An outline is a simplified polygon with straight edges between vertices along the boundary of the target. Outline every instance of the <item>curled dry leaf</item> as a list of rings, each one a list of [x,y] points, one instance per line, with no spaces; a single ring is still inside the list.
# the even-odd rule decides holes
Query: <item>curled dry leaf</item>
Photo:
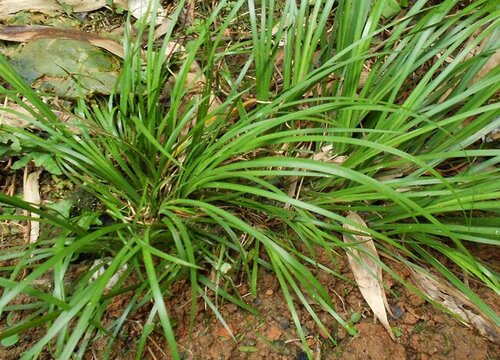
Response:
[[[23,11],[40,12],[46,13],[55,12],[66,12],[70,11],[75,12],[88,12],[100,9],[110,4],[110,0],[0,0],[0,17],[3,17]],[[127,4],[125,0],[113,0],[113,5],[116,7],[126,8]]]
[[[366,234],[352,235],[343,234],[343,239],[346,244],[350,245],[346,252],[350,267],[354,275],[357,284],[365,300],[372,310],[374,314],[379,320],[387,331],[390,337],[395,341],[395,337],[389,324],[386,311],[390,312],[382,282],[382,270],[379,265],[380,261],[377,250],[371,237]],[[354,212],[350,212],[346,218],[359,224],[363,227],[367,226],[362,218]],[[361,233],[358,228],[346,223],[342,226],[347,230]]]
[[[498,326],[496,326],[480,313],[482,312],[461,293],[450,286],[449,287],[443,279],[438,280],[426,270],[416,266],[410,268],[412,271],[411,277],[417,288],[418,288],[432,300],[440,304],[461,318],[463,323],[467,326],[472,326],[476,328],[480,334],[491,341],[496,342],[500,341],[499,331]]]
[[[131,15],[135,18],[140,20],[142,18],[147,15],[147,23],[149,24],[151,21],[151,17],[153,14],[153,7],[155,3],[155,0],[128,0],[128,8]],[[156,15],[155,24],[160,25],[166,18],[167,14],[163,7],[162,7],[160,3],[157,3]]]
[[[321,151],[314,154],[310,157],[313,160],[331,163],[342,165],[349,156],[345,156],[337,155],[332,153],[333,147],[332,145],[327,145],[320,148]],[[288,196],[292,198],[299,198],[299,196],[303,181],[303,179],[299,182],[299,176],[292,176],[290,179],[290,185],[288,191]],[[290,203],[286,203],[284,206],[285,209],[289,209],[291,207]]]
[[[0,125],[6,125],[12,127],[19,128],[23,128],[28,127],[32,120],[32,116],[30,112],[24,108],[16,104],[6,104],[1,106],[0,107]]]
[[[122,45],[116,41],[105,37],[70,29],[62,29],[46,26],[0,26],[0,40],[15,42],[28,42],[40,39],[63,39],[74,40],[83,42],[87,42],[97,47],[104,49],[121,58],[124,58],[124,50]]]
[[[95,260],[92,265],[92,269],[97,269],[93,274],[90,279],[91,282],[93,282],[99,278],[107,269],[111,263],[112,259],[108,258],[109,259],[103,259]],[[110,291],[116,284],[120,278],[128,268],[126,263],[121,266],[109,280],[105,288],[106,291]]]
[[[320,152],[315,153],[312,157],[312,160],[314,160],[326,162],[341,165],[347,160],[348,156],[338,155],[332,153],[333,147],[333,145],[327,145],[322,147]]]
[[[17,104],[13,103],[8,103],[0,106],[0,126],[5,125],[16,128],[20,129],[32,126],[34,119],[32,114],[26,109]],[[65,112],[57,110],[52,110],[59,120],[64,123],[69,124],[69,129],[75,133],[79,133],[80,129],[73,124],[74,115],[70,114],[69,112]]]
[[[203,73],[201,68],[197,62],[193,61],[190,68],[186,78],[185,89],[186,87],[188,95],[195,95],[201,93],[205,85],[207,80]],[[187,51],[184,46],[176,42],[169,42],[166,47],[164,55],[165,59],[166,59],[173,55],[174,53],[178,54],[181,58],[187,56]],[[209,113],[214,111],[222,104],[219,98],[212,93],[210,97],[209,108]],[[173,85],[173,81],[169,81],[166,86],[172,89]],[[172,80],[176,80],[179,74],[174,73]]]
[[[207,81],[199,64],[195,61],[193,61],[186,77],[184,87],[186,90],[186,95],[181,106],[181,108],[192,99],[197,98],[199,102],[201,99],[201,94]],[[166,47],[164,55],[165,60],[174,54],[178,55],[181,59],[187,56],[187,51],[184,46],[176,42],[169,42]],[[220,107],[221,103],[220,99],[216,95],[212,93],[209,99],[209,104],[208,113],[213,113]],[[185,157],[185,147],[189,142],[187,138],[185,141],[178,146],[175,154],[180,162],[182,163]],[[165,92],[170,92],[178,78],[178,73],[173,73],[171,78],[167,83],[165,87]],[[195,125],[195,117],[193,120],[187,124],[181,133],[182,136],[188,133],[190,128]],[[217,119],[215,115],[205,121],[207,126]]]
[[[42,170],[39,170],[28,174],[25,171],[25,175],[23,187],[23,200],[30,203],[34,206],[40,205],[41,201],[39,189],[39,176]],[[29,230],[29,239],[30,243],[34,243],[38,240],[40,229],[40,225],[38,221],[30,221],[28,226]],[[26,216],[30,216],[33,218],[37,218],[41,217],[38,214],[25,212]]]

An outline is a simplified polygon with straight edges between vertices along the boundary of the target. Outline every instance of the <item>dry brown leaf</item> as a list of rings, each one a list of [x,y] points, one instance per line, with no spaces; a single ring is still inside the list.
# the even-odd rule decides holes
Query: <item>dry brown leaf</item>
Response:
[[[500,51],[496,51],[489,59],[487,62],[474,78],[472,82],[474,83],[481,79],[482,78],[488,73],[495,68],[500,65]]]
[[[320,152],[315,153],[312,157],[312,160],[314,160],[342,165],[348,157],[346,156],[333,154],[332,152],[333,148],[333,145],[327,145],[322,147]]]
[[[0,126],[5,125],[17,128],[25,128],[31,123],[32,117],[31,113],[24,108],[16,104],[9,104],[0,107]]]
[[[80,32],[76,30],[60,29],[44,26],[0,26],[0,40],[18,42],[26,42],[39,39],[50,38],[70,39],[80,41],[87,41],[93,45],[104,49],[123,59],[124,55],[123,46],[114,40],[92,34]],[[186,88],[188,88],[190,93],[199,93],[207,81],[201,70],[199,64],[195,61],[192,65],[186,80]],[[166,47],[164,56],[168,59],[174,53],[186,54],[186,49],[180,44],[176,42],[169,42]],[[215,110],[221,103],[219,99],[213,94],[210,99],[210,107],[209,111]]]
[[[0,17],[3,17],[23,11],[40,12],[66,12],[69,8],[74,12],[90,12],[108,6],[109,2],[108,0],[0,0]],[[113,3],[115,7],[127,8],[127,4],[125,0],[114,0]]]
[[[0,106],[0,126],[5,125],[21,129],[27,127],[31,125],[33,121],[33,117],[31,113],[23,107],[17,104],[13,103],[9,103],[2,106]],[[71,131],[78,134],[81,130],[75,124],[72,120],[75,117],[70,113],[57,110],[52,110],[61,122],[68,124]]]
[[[156,27],[153,37],[154,40],[156,40],[160,38],[167,33],[168,29],[172,26],[172,23],[173,21],[171,17],[165,17],[161,23]]]
[[[124,58],[124,50],[122,45],[115,40],[92,34],[70,29],[59,29],[47,26],[0,26],[0,40],[15,42],[27,42],[40,39],[54,38],[75,40],[77,41],[88,42],[97,47],[104,49],[121,58]]]
[[[443,279],[437,280],[427,271],[419,267],[415,266],[411,268],[412,272],[411,276],[415,285],[432,300],[440,304],[461,318],[463,323],[467,326],[472,326],[476,328],[481,335],[494,342],[500,341],[499,332],[499,327],[490,322],[473,303],[470,302],[462,293],[447,285]]]
[[[350,251],[346,251],[350,267],[353,273],[357,284],[364,298],[372,310],[374,314],[379,320],[387,331],[390,337],[394,340],[396,340],[388,321],[386,310],[390,312],[382,282],[382,270],[378,263],[380,260],[376,248],[372,239],[368,234],[358,235],[352,235],[353,241],[347,234],[343,234],[343,239],[346,244],[352,244],[349,248]],[[346,218],[359,224],[363,227],[367,226],[362,218],[354,212],[350,212]],[[344,223],[343,228],[359,233],[359,229],[349,224]]]
[[[23,200],[30,203],[32,205],[37,207],[41,203],[41,199],[39,189],[39,177],[41,170],[36,171],[29,174],[28,175],[25,169],[25,174],[23,188]],[[40,229],[40,225],[38,221],[33,221],[29,221],[29,242],[32,243],[36,242],[38,240]],[[27,216],[31,216],[33,218],[40,218],[39,214],[25,212]]]

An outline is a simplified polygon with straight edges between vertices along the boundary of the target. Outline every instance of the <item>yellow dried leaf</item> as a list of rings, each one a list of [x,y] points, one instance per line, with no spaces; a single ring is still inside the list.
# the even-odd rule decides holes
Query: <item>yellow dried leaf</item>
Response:
[[[342,226],[347,230],[359,233],[356,235],[343,234],[343,239],[345,243],[351,245],[346,250],[347,255],[350,267],[354,275],[357,284],[366,302],[387,331],[390,337],[395,341],[395,338],[388,321],[386,309],[390,312],[382,282],[382,270],[379,264],[380,260],[375,246],[371,236],[365,233],[361,234],[359,228],[346,223]],[[366,224],[362,218],[354,212],[350,212],[346,218],[361,225],[361,227],[366,227]]]

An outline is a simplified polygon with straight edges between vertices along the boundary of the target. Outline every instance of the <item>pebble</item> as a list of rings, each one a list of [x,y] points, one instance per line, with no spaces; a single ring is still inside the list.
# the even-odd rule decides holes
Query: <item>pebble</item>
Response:
[[[278,320],[278,323],[281,328],[281,329],[285,330],[289,329],[290,325],[290,320],[284,317],[283,317]]]
[[[271,289],[267,289],[269,290],[266,290],[265,295],[268,296],[272,296],[274,293],[275,292]]]
[[[392,317],[397,320],[401,319],[405,314],[404,310],[399,306],[397,305],[391,305],[390,308],[392,313]]]

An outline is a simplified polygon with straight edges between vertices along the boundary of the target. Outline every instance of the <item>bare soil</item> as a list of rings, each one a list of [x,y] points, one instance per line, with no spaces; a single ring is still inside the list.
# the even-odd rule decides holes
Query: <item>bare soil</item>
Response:
[[[397,335],[396,341],[391,340],[383,326],[375,321],[357,286],[318,269],[311,269],[329,292],[341,316],[347,320],[354,313],[361,314],[361,319],[355,325],[359,332],[357,336],[350,336],[345,329],[339,327],[330,315],[321,312],[311,299],[312,305],[336,342],[332,342],[323,331],[319,329],[304,307],[295,302],[299,316],[299,320],[315,359],[420,359],[459,359],[490,360],[499,359],[500,345],[481,337],[476,330],[468,328],[457,320],[411,293],[403,286],[386,278],[388,298],[393,315],[389,320]],[[192,328],[190,330],[190,289],[187,282],[181,281],[175,284],[167,303],[175,328],[175,335],[183,359],[281,359],[306,360],[307,355],[300,340],[293,320],[274,274],[262,268],[259,274],[258,297],[251,297],[246,280],[241,281],[238,289],[246,302],[255,306],[262,315],[256,316],[228,302],[219,303],[218,309],[232,331],[234,338],[200,299],[197,304],[197,314]],[[147,306],[127,320],[112,351],[112,359],[135,359],[136,347],[151,306]],[[0,347],[0,360],[18,360],[25,351],[44,335],[45,328],[38,328],[23,334],[16,346],[8,348]],[[169,350],[159,326],[149,337],[143,359],[170,359]],[[112,321],[119,317],[131,295],[126,292],[109,305],[104,322]],[[85,356],[88,360],[101,359],[108,339],[102,338],[93,344]],[[475,291],[498,313],[500,306],[496,296],[491,290],[477,287]],[[353,280],[346,258],[337,254],[335,265],[341,275]],[[490,248],[479,248],[476,254],[487,258],[490,263],[499,264],[499,255]],[[400,277],[407,278],[409,274],[404,267],[395,263],[386,262]],[[323,249],[318,249],[318,262],[327,265],[329,261]],[[16,304],[27,303],[33,300],[25,296],[17,299]],[[39,359],[54,359],[46,350]],[[3,330],[6,319],[4,315],[0,320]],[[213,293],[208,293],[214,301]]]
[[[442,312],[416,295],[410,293],[399,284],[393,283],[388,297],[394,317],[390,319],[391,326],[401,331],[396,341],[392,341],[383,326],[375,322],[372,315],[356,285],[349,284],[318,269],[317,276],[327,288],[342,317],[348,320],[354,312],[362,314],[360,322],[355,324],[360,333],[356,337],[349,336],[345,330],[337,327],[330,315],[324,313],[319,316],[338,343],[332,343],[318,327],[303,307],[298,305],[301,325],[307,336],[307,343],[313,351],[315,359],[461,359],[490,360],[497,359],[500,352],[499,344],[490,342],[452,317]],[[193,331],[189,334],[189,308],[182,306],[182,300],[190,295],[171,300],[173,315],[178,324],[177,337],[185,359],[307,359],[293,322],[275,276],[263,270],[260,274],[259,296],[255,299],[249,298],[262,314],[262,318],[247,314],[232,304],[224,304],[218,309],[233,331],[235,339],[231,338],[227,331],[208,310],[199,312]],[[149,346],[150,358],[167,359],[168,355],[158,355],[162,342],[161,337],[153,338]],[[486,289],[479,289],[480,295],[498,312],[499,308],[493,293]],[[352,279],[346,259],[340,256],[336,259],[343,275]],[[404,277],[409,276],[394,263],[395,272]],[[242,294],[248,293],[248,288],[243,284],[240,289]],[[319,262],[327,261],[327,257],[320,254]]]
[[[385,278],[387,296],[393,315],[389,320],[397,336],[396,341],[391,340],[383,326],[375,321],[354,280],[346,258],[344,254],[335,255],[333,265],[323,249],[317,248],[317,262],[335,269],[340,275],[350,280],[346,281],[317,268],[310,268],[329,293],[341,317],[348,321],[354,313],[360,314],[360,320],[354,324],[360,333],[356,336],[351,336],[310,299],[311,307],[317,312],[336,343],[332,342],[317,325],[302,305],[295,301],[301,327],[306,335],[307,343],[313,353],[314,359],[459,359],[490,360],[499,359],[500,345],[481,337],[476,330],[468,328],[456,319],[438,309],[390,278]],[[197,315],[190,329],[191,292],[188,282],[178,281],[171,290],[172,295],[167,301],[180,351],[183,359],[308,359],[297,333],[295,324],[282,293],[276,275],[261,267],[258,279],[258,297],[251,297],[247,279],[242,274],[234,274],[233,280],[244,300],[258,309],[260,316],[256,316],[222,299],[216,299],[212,291],[207,292],[232,331],[233,337],[200,298],[197,303]],[[148,304],[128,318],[112,350],[112,359],[134,359],[138,341],[152,305]],[[22,353],[36,343],[44,334],[46,328],[38,328],[22,334],[14,347],[0,347],[0,360],[18,360]],[[159,325],[149,337],[143,359],[170,359],[168,347]],[[131,296],[130,292],[115,298],[108,308],[104,320],[104,325],[120,317]],[[497,270],[500,264],[500,255],[494,247],[476,246],[470,251]],[[500,312],[498,297],[493,291],[472,282],[471,287],[496,313]],[[102,338],[90,346],[85,358],[90,360],[101,359],[107,343],[107,338]],[[401,264],[383,260],[399,277],[409,280],[409,270]],[[13,304],[26,304],[34,300],[23,294]],[[6,316],[0,317],[0,332],[8,328]],[[53,359],[48,350],[41,354],[40,359]],[[16,312],[17,316],[23,316],[24,312]]]

